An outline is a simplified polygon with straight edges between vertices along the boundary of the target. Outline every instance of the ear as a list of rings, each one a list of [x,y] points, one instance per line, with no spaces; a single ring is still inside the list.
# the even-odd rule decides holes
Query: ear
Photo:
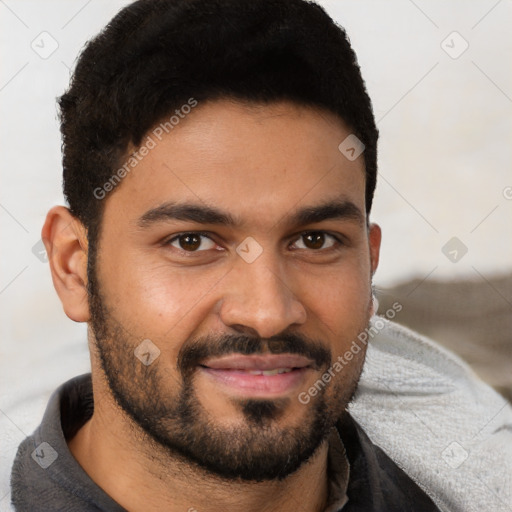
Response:
[[[379,261],[381,242],[382,237],[381,228],[377,224],[373,223],[369,227],[369,245],[370,253],[371,273],[373,277],[373,275],[377,269]]]
[[[81,222],[72,215],[68,209],[63,206],[55,206],[48,213],[41,234],[48,256],[54,286],[62,303],[64,311],[69,318],[76,322],[86,322],[90,319],[87,290],[87,258],[88,252],[87,231]]]

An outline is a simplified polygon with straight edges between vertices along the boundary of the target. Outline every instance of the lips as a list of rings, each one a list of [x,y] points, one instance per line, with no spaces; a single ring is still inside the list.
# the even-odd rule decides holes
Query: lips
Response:
[[[285,395],[296,389],[299,384],[303,382],[307,373],[313,366],[313,361],[301,356],[290,354],[268,354],[264,355],[231,355],[205,361],[200,367],[203,374],[229,392],[244,396],[265,397],[270,398]]]
[[[202,366],[215,370],[226,370],[263,371],[270,371],[282,369],[299,369],[313,366],[313,361],[302,356],[290,354],[269,354],[267,355],[233,355],[225,356],[220,358],[207,360]]]

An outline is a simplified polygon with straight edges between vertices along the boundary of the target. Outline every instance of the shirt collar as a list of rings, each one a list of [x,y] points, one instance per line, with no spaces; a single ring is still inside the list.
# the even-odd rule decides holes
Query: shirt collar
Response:
[[[348,501],[347,491],[350,472],[350,466],[343,443],[341,439],[337,428],[333,427],[329,436],[328,463],[328,501],[324,512],[337,512],[341,510]]]

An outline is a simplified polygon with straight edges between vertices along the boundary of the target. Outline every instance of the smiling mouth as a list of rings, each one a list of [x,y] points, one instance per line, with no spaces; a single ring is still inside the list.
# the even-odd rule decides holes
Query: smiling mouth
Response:
[[[299,369],[312,366],[314,361],[306,357],[293,354],[264,354],[252,355],[232,354],[216,358],[212,358],[202,363],[201,366],[212,369],[255,371],[271,371],[283,369]]]
[[[305,381],[307,373],[313,369],[313,361],[303,357],[291,354],[269,354],[267,355],[232,355],[206,361],[199,366],[200,371],[215,385],[219,385],[224,391],[230,394],[263,398],[275,398],[289,394]]]

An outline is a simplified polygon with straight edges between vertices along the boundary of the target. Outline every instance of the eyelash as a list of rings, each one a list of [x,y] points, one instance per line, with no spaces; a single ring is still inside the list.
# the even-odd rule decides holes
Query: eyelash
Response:
[[[339,250],[345,244],[340,237],[325,231],[319,230],[313,230],[311,231],[306,231],[299,233],[297,237],[293,239],[295,243],[303,237],[309,234],[323,234],[326,238],[331,237],[334,241],[333,245],[325,249],[293,249],[296,250],[307,250],[310,252],[326,252],[332,250]],[[178,234],[167,240],[162,244],[165,246],[172,246],[172,243],[187,235],[194,235],[207,238],[214,243],[216,243],[208,232],[202,232],[192,231],[190,232],[183,232]],[[176,247],[172,247],[184,254],[192,256],[199,253],[205,252],[208,250],[201,250],[189,251]]]

